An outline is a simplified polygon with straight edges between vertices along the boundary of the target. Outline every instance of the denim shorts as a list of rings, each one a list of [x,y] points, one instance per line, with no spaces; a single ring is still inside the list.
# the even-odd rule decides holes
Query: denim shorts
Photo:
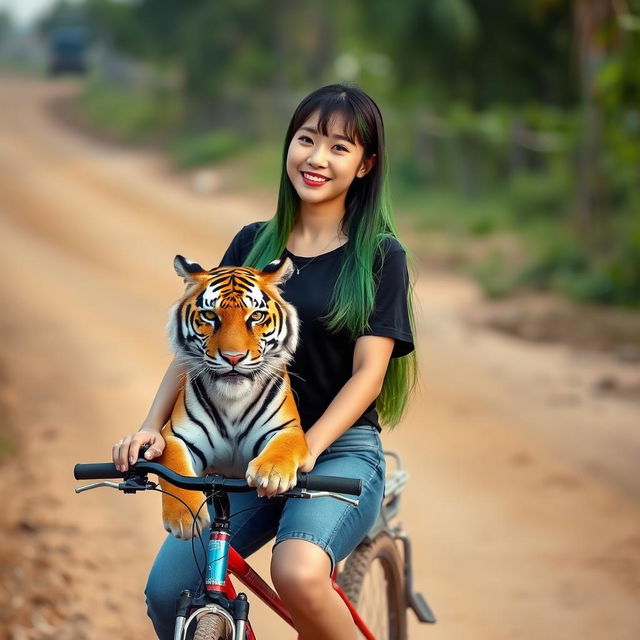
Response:
[[[330,498],[319,498],[311,500],[259,498],[254,492],[229,494],[231,506],[231,544],[245,558],[275,537],[274,545],[288,539],[306,540],[322,548],[329,556],[332,567],[350,553],[362,539],[376,520],[382,502],[384,487],[385,463],[378,431],[372,425],[359,425],[349,429],[319,456],[311,474],[341,476],[361,479],[363,488],[358,507]],[[191,542],[179,540],[169,535],[160,550],[150,573],[146,591],[148,610],[159,638],[172,640],[175,614],[175,601],[183,589],[196,589],[200,580],[193,556]],[[195,544],[200,556],[200,564],[205,563],[200,544]]]

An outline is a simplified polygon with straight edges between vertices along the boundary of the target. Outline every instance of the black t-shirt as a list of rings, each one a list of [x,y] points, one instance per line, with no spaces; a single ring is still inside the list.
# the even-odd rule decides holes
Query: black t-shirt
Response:
[[[337,280],[344,253],[344,246],[312,258],[299,257],[286,252],[300,272],[292,275],[282,286],[282,297],[296,308],[301,322],[299,342],[293,361],[289,366],[291,384],[300,414],[303,429],[308,430],[318,419],[351,376],[355,341],[347,331],[329,332],[322,318],[328,314],[333,284]],[[414,349],[407,304],[408,276],[405,251],[397,240],[390,238],[383,244],[385,253],[376,293],[374,309],[369,319],[369,326],[362,334],[395,338],[392,357],[405,356]],[[242,266],[253,244],[257,233],[265,223],[255,222],[242,228],[232,241],[219,266]],[[368,423],[380,429],[374,401],[353,425]],[[381,267],[379,258],[374,266],[376,271]]]

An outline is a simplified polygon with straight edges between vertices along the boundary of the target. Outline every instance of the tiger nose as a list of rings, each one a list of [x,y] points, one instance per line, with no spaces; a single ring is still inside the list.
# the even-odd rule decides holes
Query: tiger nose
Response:
[[[222,358],[229,362],[233,366],[237,365],[239,361],[243,359],[247,354],[243,353],[221,352]]]

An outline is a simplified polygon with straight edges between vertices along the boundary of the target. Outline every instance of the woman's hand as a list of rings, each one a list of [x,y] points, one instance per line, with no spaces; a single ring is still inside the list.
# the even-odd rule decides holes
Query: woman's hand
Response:
[[[302,462],[298,468],[299,471],[304,472],[310,472],[315,466],[318,456],[314,454],[309,451],[307,455]]]
[[[156,430],[145,430],[144,428],[133,434],[126,436],[114,445],[112,451],[112,458],[115,465],[118,470],[124,472],[128,470],[130,464],[133,464],[138,458],[140,448],[144,445],[149,446],[144,455],[144,459],[151,460],[158,457],[163,453],[165,446],[165,441],[161,434]]]

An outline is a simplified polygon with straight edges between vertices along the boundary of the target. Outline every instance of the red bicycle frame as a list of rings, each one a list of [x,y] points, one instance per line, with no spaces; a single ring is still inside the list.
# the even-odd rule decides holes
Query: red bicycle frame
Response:
[[[264,603],[292,627],[294,626],[290,614],[277,594],[260,576],[232,546],[229,550],[227,573],[224,588],[220,591],[230,600],[235,599],[237,595],[229,574],[233,574],[241,582],[260,598]],[[377,640],[357,612],[342,589],[336,584],[335,579],[338,572],[334,571],[332,578],[332,585],[334,589],[341,597],[349,609],[356,625],[367,640]],[[256,636],[251,627],[250,622],[247,622],[247,634],[248,640],[256,640]]]

